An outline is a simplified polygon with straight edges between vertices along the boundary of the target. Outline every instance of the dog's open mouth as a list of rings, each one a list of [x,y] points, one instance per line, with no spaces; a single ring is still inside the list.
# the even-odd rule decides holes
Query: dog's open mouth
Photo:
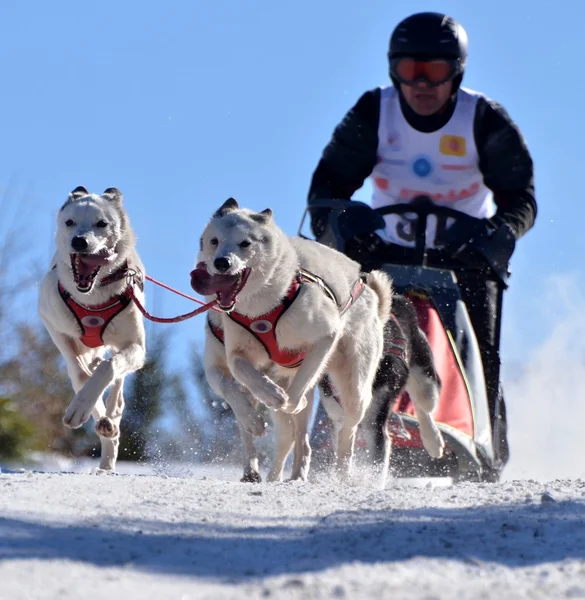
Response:
[[[207,270],[204,263],[202,262],[197,264],[196,268],[191,273],[191,286],[199,294],[206,296],[215,294],[219,308],[225,311],[230,311],[234,308],[238,295],[244,287],[250,273],[249,267],[239,273],[231,275],[221,274],[210,274]]]
[[[115,256],[115,253],[111,253],[104,248],[97,253],[93,254],[81,253],[71,253],[70,257],[74,281],[79,292],[88,293],[92,288],[96,278],[102,266],[111,263]]]

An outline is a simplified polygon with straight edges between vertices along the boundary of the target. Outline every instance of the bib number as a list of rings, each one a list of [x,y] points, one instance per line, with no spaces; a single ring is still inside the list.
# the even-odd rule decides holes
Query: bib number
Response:
[[[416,227],[419,219],[418,216],[414,215],[401,215],[398,219],[395,225],[396,236],[402,241],[410,245],[415,243],[416,237]],[[430,245],[427,243],[427,247],[439,247],[441,239],[444,233],[452,224],[453,219],[442,215],[436,216],[433,214],[427,222],[427,238],[431,232],[432,241]],[[429,232],[429,224],[431,229]]]

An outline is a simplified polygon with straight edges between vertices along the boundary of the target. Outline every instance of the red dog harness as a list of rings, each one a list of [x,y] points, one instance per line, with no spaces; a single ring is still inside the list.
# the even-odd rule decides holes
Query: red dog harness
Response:
[[[133,295],[132,286],[135,282],[142,289],[143,285],[142,274],[138,271],[132,271],[132,281],[122,294],[118,294],[103,304],[88,306],[80,304],[73,299],[70,293],[66,291],[59,281],[58,290],[61,297],[76,319],[81,331],[80,341],[89,348],[96,348],[104,346],[103,335],[109,323],[131,303]],[[130,272],[127,264],[118,270],[102,280],[99,285],[103,286],[126,277]]]
[[[386,330],[384,337],[384,347],[383,351],[385,355],[390,354],[396,356],[407,366],[407,340],[403,330],[398,320],[395,315],[391,313],[390,318],[394,324],[394,331],[389,332],[390,335],[386,335]]]
[[[301,268],[294,279],[286,295],[280,304],[266,314],[251,318],[233,311],[227,314],[230,318],[252,334],[263,346],[271,360],[281,366],[289,368],[298,367],[302,362],[306,354],[306,350],[299,350],[295,351],[279,348],[276,338],[275,330],[279,319],[292,304],[297,297],[303,284],[308,282],[317,284],[335,303],[338,307],[340,313],[342,316],[359,297],[365,288],[365,283],[363,278],[358,279],[353,286],[348,299],[343,305],[339,304],[333,291],[321,278]],[[211,322],[208,317],[208,324],[213,334],[223,345],[224,341],[224,333],[222,329]]]

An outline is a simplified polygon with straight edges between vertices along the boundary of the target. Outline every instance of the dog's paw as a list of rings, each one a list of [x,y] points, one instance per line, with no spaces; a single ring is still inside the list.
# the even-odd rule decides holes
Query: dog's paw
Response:
[[[302,396],[299,400],[295,400],[289,397],[289,401],[286,404],[282,406],[281,411],[289,414],[294,415],[298,414],[304,410],[307,406],[307,400],[305,396]]]
[[[430,456],[437,459],[442,458],[445,446],[444,440],[440,431],[434,422],[429,419],[428,423],[424,418],[419,421],[419,426],[421,438],[424,447]]]
[[[240,482],[245,483],[261,483],[262,481],[261,477],[258,472],[252,469],[247,469],[244,473],[242,479],[241,477]]]
[[[95,426],[95,430],[97,434],[103,437],[110,438],[115,438],[119,436],[119,428],[110,418],[106,417],[101,417],[98,421]]]
[[[115,470],[112,468],[106,468],[96,467],[92,469],[91,468],[90,474],[97,475],[108,475],[115,474]]]
[[[249,434],[254,437],[260,437],[264,435],[267,425],[263,416],[259,413],[253,410],[249,410],[247,411],[239,412],[236,416],[238,422],[244,429]]]
[[[92,411],[95,406],[95,401],[89,401],[78,393],[70,404],[65,413],[62,420],[63,424],[71,429],[75,429],[80,427],[89,420]]]
[[[279,483],[283,481],[283,474],[282,469],[274,470],[273,468],[268,474],[266,480],[269,483]]]
[[[101,459],[99,467],[97,470],[100,474],[115,474],[115,460],[111,458]]]
[[[292,476],[284,481],[287,483],[295,484],[297,483],[301,484],[306,483],[308,479],[308,475],[307,471],[303,471],[301,472],[290,475]]]
[[[282,410],[282,408],[288,404],[288,396],[285,390],[270,380],[266,379],[263,387],[258,389],[255,393],[253,392],[254,397],[269,408],[276,410]]]

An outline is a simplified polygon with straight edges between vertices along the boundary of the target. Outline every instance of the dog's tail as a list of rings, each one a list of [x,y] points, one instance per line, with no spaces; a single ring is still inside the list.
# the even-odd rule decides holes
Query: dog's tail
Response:
[[[374,270],[367,274],[367,285],[374,291],[378,298],[378,309],[379,317],[384,325],[389,319],[392,307],[393,289],[392,281],[388,275],[382,271],[378,270]]]

